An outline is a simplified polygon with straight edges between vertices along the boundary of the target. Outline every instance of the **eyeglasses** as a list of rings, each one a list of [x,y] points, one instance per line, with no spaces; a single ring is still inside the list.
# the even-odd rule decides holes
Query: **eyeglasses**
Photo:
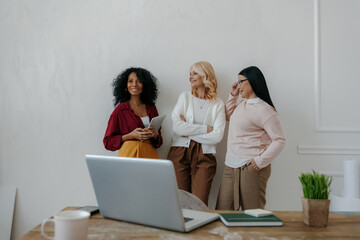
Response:
[[[237,82],[238,84],[239,85],[244,82],[248,80],[249,79],[242,79],[244,80],[240,80]]]

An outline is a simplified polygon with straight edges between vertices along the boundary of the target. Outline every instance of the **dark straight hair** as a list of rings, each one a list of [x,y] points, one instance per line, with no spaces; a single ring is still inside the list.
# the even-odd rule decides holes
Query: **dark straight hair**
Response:
[[[258,97],[267,103],[271,106],[276,110],[276,109],[271,99],[265,79],[265,78],[263,74],[259,68],[255,66],[251,66],[242,70],[238,75],[242,75],[246,77],[247,78],[252,89],[256,95]]]

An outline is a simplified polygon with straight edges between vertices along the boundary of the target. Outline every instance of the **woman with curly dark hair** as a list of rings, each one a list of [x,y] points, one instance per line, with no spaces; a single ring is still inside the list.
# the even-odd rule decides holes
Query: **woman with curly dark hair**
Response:
[[[158,116],[157,109],[155,103],[158,94],[157,85],[157,79],[148,70],[141,68],[134,68],[133,67],[125,70],[116,77],[113,81],[114,106],[117,106],[110,117],[103,141],[105,148],[112,151],[119,150],[118,156],[128,157],[151,158],[159,158],[156,149],[162,145],[162,140],[161,133],[154,126],[148,126],[152,118]]]

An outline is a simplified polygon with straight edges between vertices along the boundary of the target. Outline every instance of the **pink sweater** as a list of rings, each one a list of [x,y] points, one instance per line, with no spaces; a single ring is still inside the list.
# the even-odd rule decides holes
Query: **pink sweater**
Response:
[[[230,95],[226,103],[226,116],[228,121],[230,118],[229,131],[227,145],[227,152],[226,157],[228,158],[241,160],[254,158],[255,161],[259,168],[263,168],[270,164],[276,156],[278,156],[282,150],[285,144],[285,138],[281,126],[278,114],[273,108],[264,101],[257,99],[260,101],[254,101],[243,99],[236,105],[238,97]]]

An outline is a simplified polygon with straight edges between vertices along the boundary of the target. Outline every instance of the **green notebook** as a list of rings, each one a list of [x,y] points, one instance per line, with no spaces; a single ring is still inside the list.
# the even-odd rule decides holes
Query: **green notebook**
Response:
[[[221,221],[227,226],[282,226],[283,224],[282,220],[277,217],[274,215],[260,217],[256,217],[243,213],[223,213],[218,215],[220,215],[220,217]]]

